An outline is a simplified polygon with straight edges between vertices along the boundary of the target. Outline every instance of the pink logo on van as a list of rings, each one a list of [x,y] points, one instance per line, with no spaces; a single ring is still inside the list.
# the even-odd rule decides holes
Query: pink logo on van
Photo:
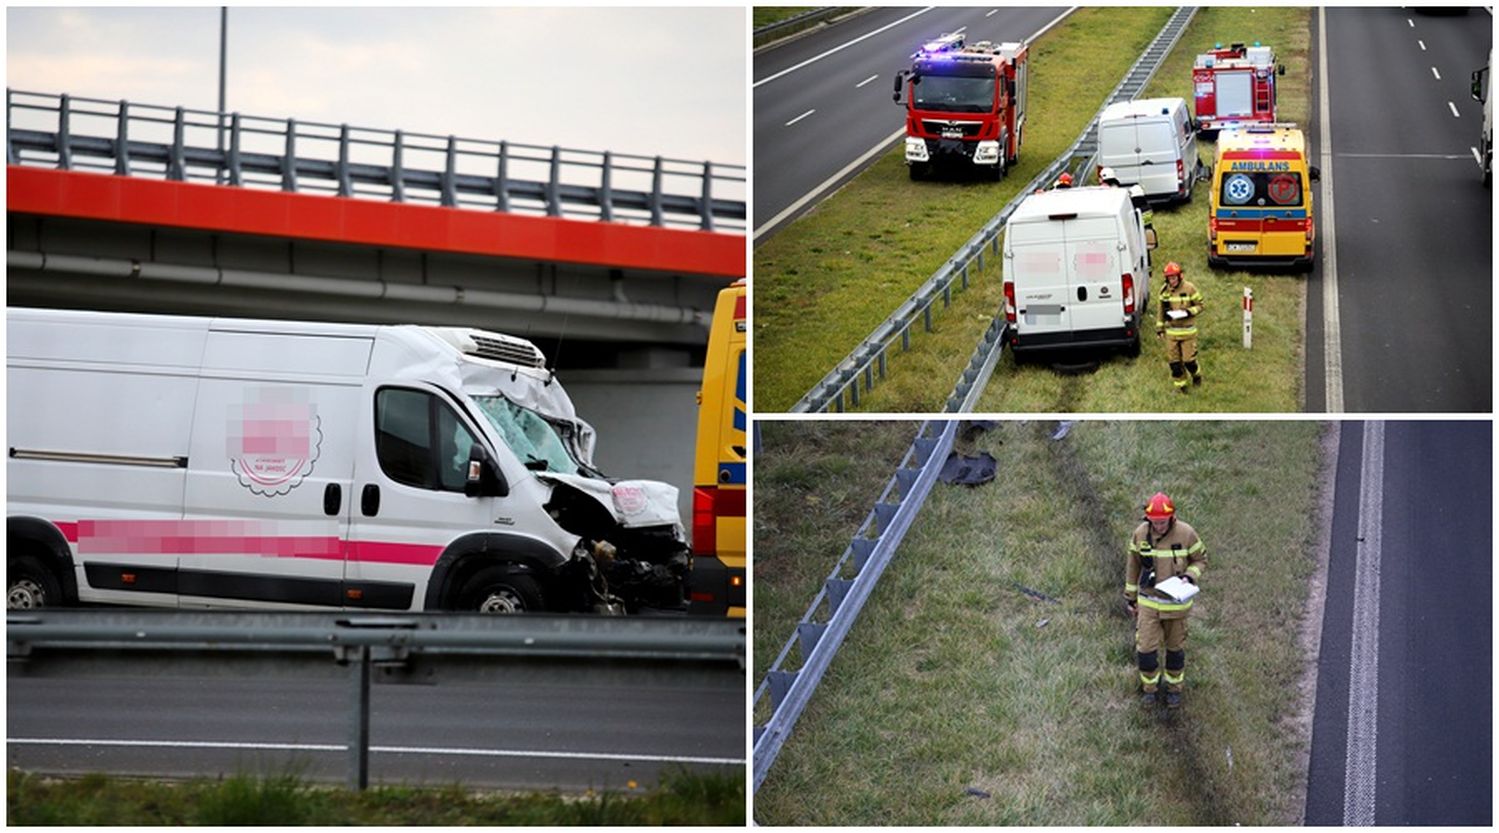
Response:
[[[646,509],[648,501],[643,489],[637,486],[621,485],[615,485],[612,490],[615,505],[620,512],[627,516],[638,514]]]
[[[312,472],[320,450],[322,434],[315,405],[307,400],[307,391],[293,388],[262,388],[251,392],[251,401],[230,408],[227,430],[227,452],[239,483],[253,493],[269,497],[285,495],[298,486]]]

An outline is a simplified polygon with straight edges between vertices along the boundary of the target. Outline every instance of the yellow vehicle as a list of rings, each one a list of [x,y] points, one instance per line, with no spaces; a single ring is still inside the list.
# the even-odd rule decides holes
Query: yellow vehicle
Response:
[[[1307,162],[1303,132],[1288,125],[1266,125],[1223,131],[1218,140],[1210,207],[1208,259],[1210,266],[1245,265],[1290,266],[1310,270],[1314,260],[1315,228],[1312,192],[1308,184],[1320,180],[1320,170]]]
[[[743,278],[720,292],[712,319],[699,404],[699,415],[694,477],[692,544],[695,558],[689,588],[689,613],[744,618],[746,610],[746,332],[746,285]]]

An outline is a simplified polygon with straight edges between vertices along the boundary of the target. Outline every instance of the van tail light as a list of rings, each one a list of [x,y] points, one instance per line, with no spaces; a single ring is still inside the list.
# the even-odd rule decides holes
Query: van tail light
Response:
[[[1008,323],[1013,324],[1016,322],[1016,311],[1015,290],[1013,281],[1005,281],[1003,285],[1005,319]]]
[[[1133,278],[1131,274],[1126,273],[1121,276],[1121,284],[1124,307],[1124,311],[1126,315],[1130,315],[1134,314],[1136,306],[1135,292]]]
[[[1178,180],[1179,189],[1185,186],[1184,160],[1179,157],[1176,161],[1176,172]]]
[[[1209,225],[1209,231],[1210,243],[1216,243],[1218,230],[1218,222],[1216,218],[1210,218]]]
[[[716,529],[717,515],[716,508],[718,493],[716,487],[700,487],[694,487],[693,498],[693,519],[692,540],[694,553],[702,555],[711,555],[716,553]]]
[[[1308,219],[1305,224],[1305,236],[1306,242],[1309,247],[1314,238],[1314,229],[1312,220]]]

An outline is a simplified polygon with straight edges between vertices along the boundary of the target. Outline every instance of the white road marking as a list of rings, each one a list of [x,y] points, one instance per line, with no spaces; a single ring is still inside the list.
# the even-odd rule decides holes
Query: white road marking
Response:
[[[1408,18],[1407,21],[1410,27],[1410,28],[1414,28],[1414,25],[1413,20]]]
[[[806,118],[817,111],[813,109],[807,111],[795,118],[785,124],[788,127]]]
[[[1460,118],[1460,115],[1458,111],[1453,102],[1449,100],[1447,103],[1451,111],[1454,118]]]
[[[878,74],[876,74],[856,84],[856,89],[861,88],[879,77]]]
[[[892,142],[905,135],[905,127],[902,127],[802,196],[755,230],[754,235],[756,239],[806,205],[824,191],[850,172],[863,164],[870,158],[886,149]]]
[[[926,7],[918,10],[909,15],[833,48],[786,69],[753,83],[752,88],[756,88],[786,75],[874,36],[932,10],[933,7]]]
[[[1436,80],[1440,81],[1441,77],[1436,67],[1432,66],[1431,70]]]
[[[1337,158],[1380,158],[1403,159],[1462,159],[1467,157],[1461,154],[1424,154],[1416,153],[1412,154],[1394,153],[1349,153],[1345,152],[1336,154]]]
[[[1347,742],[1345,768],[1344,826],[1371,826],[1375,824],[1377,773],[1377,756],[1380,569],[1383,491],[1384,422],[1374,421],[1364,425],[1350,667]]]
[[[1482,167],[1483,163],[1482,157],[1476,147],[1470,145],[1470,150],[1477,163]]]
[[[1325,410],[1329,413],[1340,413],[1344,410],[1341,353],[1339,302],[1337,283],[1334,210],[1332,185],[1333,175],[1329,96],[1325,6],[1319,8],[1319,121],[1321,132],[1321,198],[1323,202],[1323,288],[1325,388]]]
[[[499,757],[690,763],[742,765],[746,759],[640,754],[540,751],[462,748],[382,746],[371,746],[369,751],[383,753]],[[343,752],[348,749],[346,744],[273,743],[218,741],[166,741],[144,740],[20,738],[7,738],[7,744],[59,746],[89,746],[155,748]]]
[[[999,11],[999,9],[991,9],[985,16],[986,18],[991,17]]]
[[[1426,46],[1423,40],[1418,39],[1418,44],[1423,52],[1427,50]]]

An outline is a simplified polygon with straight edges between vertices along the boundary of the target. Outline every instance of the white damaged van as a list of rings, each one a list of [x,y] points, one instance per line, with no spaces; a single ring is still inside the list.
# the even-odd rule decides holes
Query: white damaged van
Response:
[[[1141,213],[1132,203],[1128,189],[1109,187],[1085,187],[1047,191],[1026,197],[1008,220],[1003,249],[1003,290],[1008,342],[1018,359],[1032,352],[1068,347],[1121,347],[1131,357],[1140,354],[1140,327],[1149,290],[1149,247]]]
[[[18,309],[7,311],[8,608],[100,603],[178,607],[601,612],[685,609],[684,591],[691,565],[673,486],[656,481],[608,479],[591,465],[595,437],[533,344],[518,338],[480,330],[415,326],[376,326]]]
[[[1123,186],[1140,184],[1149,200],[1189,200],[1193,184],[1200,174],[1195,125],[1185,100],[1181,98],[1154,98],[1114,103],[1105,108],[1099,119],[1099,168],[1112,168]]]

